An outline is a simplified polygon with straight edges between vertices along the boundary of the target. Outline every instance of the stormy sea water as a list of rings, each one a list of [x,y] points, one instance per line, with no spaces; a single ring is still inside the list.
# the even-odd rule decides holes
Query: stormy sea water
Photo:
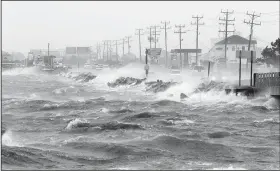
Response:
[[[201,73],[184,72],[180,75],[170,75],[166,70],[153,66],[148,80],[132,84],[110,87],[107,82],[112,82],[121,77],[144,78],[143,64],[130,64],[119,69],[105,69],[101,71],[94,71],[79,69],[73,69],[67,73],[54,75],[39,73],[33,68],[7,70],[2,72],[2,124],[1,128],[2,142],[2,152],[1,157],[3,169],[137,169],[264,169],[279,169],[279,103],[268,95],[252,99],[232,94],[226,95],[223,88],[229,83],[202,79]],[[158,91],[148,90],[146,82],[158,80],[177,82]],[[186,94],[187,98],[180,100],[180,93]]]

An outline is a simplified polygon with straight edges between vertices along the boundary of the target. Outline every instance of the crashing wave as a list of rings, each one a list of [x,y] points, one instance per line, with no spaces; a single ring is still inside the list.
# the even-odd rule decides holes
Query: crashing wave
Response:
[[[90,126],[90,124],[87,120],[76,118],[72,120],[68,123],[68,124],[66,128],[68,130],[70,130],[78,128],[89,128]]]
[[[193,92],[189,94],[189,96],[183,93],[180,94],[180,99],[184,99],[189,97],[190,95],[199,93],[203,92],[205,93],[211,91],[216,91],[218,92],[226,90],[224,89],[229,87],[228,86],[226,83],[222,82],[216,82],[212,80],[210,82],[206,81],[208,82],[203,82],[199,84],[197,88]]]
[[[84,82],[88,82],[96,78],[96,76],[89,72],[87,73],[82,73],[77,76],[74,76],[73,79],[77,81]]]
[[[164,82],[161,80],[156,80],[158,81],[153,81],[145,83],[146,85],[146,91],[148,91],[156,93],[165,91],[172,86],[176,85],[178,83],[174,82]]]
[[[133,129],[144,129],[141,127],[142,126],[137,124],[123,123],[116,121],[106,123],[98,124],[93,124],[84,119],[75,118],[75,119],[69,121],[68,124],[65,129],[70,131],[75,130],[82,130],[86,131],[90,128],[97,128],[102,131],[107,130],[113,130],[126,129],[124,130]]]
[[[211,80],[209,83],[204,83],[204,82],[200,84],[199,85],[197,89],[196,89],[194,93],[203,92],[208,92],[212,90],[215,91],[224,91],[224,89],[229,85],[227,85],[223,82],[216,82]]]
[[[60,73],[59,75],[70,79],[74,79],[75,81],[82,82],[88,82],[96,78],[98,76],[93,75],[91,72],[85,73],[76,73],[71,72],[67,73]]]
[[[119,78],[113,82],[110,83],[109,81],[107,84],[108,86],[113,88],[118,86],[129,85],[137,85],[141,84],[145,79],[146,81],[146,78],[142,79],[139,79],[130,77],[121,77]]]

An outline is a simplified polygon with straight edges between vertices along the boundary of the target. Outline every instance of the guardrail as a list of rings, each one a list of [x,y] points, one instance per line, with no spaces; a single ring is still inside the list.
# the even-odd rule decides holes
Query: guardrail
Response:
[[[273,72],[269,73],[254,73],[254,87],[259,88],[265,88],[269,87],[280,86],[280,72]]]

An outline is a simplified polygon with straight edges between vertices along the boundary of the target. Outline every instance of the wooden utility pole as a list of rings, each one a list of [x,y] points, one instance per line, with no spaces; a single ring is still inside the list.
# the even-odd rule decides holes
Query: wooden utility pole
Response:
[[[48,43],[48,57],[50,65],[51,69],[52,67],[52,59],[49,54],[49,51],[50,43]]]
[[[139,32],[136,33],[134,34],[139,36],[139,58],[140,62],[142,57],[141,56],[141,37],[140,39],[141,35],[142,35],[144,34],[140,31],[143,31],[143,29],[137,29],[135,30]]]
[[[225,30],[223,31],[219,30],[219,32],[225,32],[225,58],[226,62],[225,64],[227,68],[227,37],[229,32],[234,32],[234,30],[230,31],[229,29],[228,31],[228,25],[235,25],[232,23],[228,23],[234,21],[235,21],[235,19],[231,20],[228,19],[229,15],[229,14],[233,14],[234,11],[230,12],[228,10],[226,11],[221,11],[221,13],[225,14],[226,17],[222,19],[220,17],[219,20],[224,21],[226,22],[224,23],[218,23],[224,25],[225,25]]]
[[[97,43],[96,46],[97,60],[99,57],[99,43]],[[91,60],[90,61],[91,63]]]
[[[149,67],[148,64],[148,49],[146,49],[145,52],[145,62],[146,64],[144,70],[145,68],[146,75],[146,79],[148,76]]]
[[[122,38],[124,39],[120,39],[122,40],[123,50],[123,57],[124,55],[124,48],[125,42],[125,38]]]
[[[204,25],[204,23],[199,23],[199,20],[203,18],[203,16],[199,17],[198,14],[196,17],[194,16],[191,17],[196,19],[196,22],[194,23],[191,22],[191,25],[196,25],[196,66],[198,63],[198,34],[199,34],[198,30],[198,26],[200,25]]]
[[[108,52],[109,48],[108,43],[109,41],[108,40],[106,41],[107,47],[107,56],[106,61],[108,61],[109,57],[109,50]]]
[[[173,33],[179,33],[179,37],[180,49],[180,65],[182,70],[182,61],[181,48],[181,44],[182,40],[183,40],[181,36],[183,34],[181,33],[186,33],[186,32],[182,32],[182,28],[186,27],[184,26],[186,25],[175,25],[176,28],[178,28],[180,29],[176,32]]]
[[[152,26],[150,26],[149,28],[148,26],[149,31],[149,35],[150,49],[151,49],[152,35]]]
[[[104,62],[105,58],[105,53],[106,41],[103,41],[103,56],[102,57]]]
[[[239,54],[239,88],[241,85],[241,70],[242,72],[241,67],[241,60],[242,52],[240,49]]]
[[[251,51],[251,64],[250,77],[250,86],[253,86],[252,78],[253,70],[253,56],[254,52],[253,54],[254,51]]]
[[[252,14],[251,14],[247,12],[247,15],[251,17],[251,20],[247,21],[244,20],[244,24],[245,23],[250,25],[250,34],[248,47],[248,51],[250,51],[251,43],[253,32],[253,26],[256,25],[261,25],[261,21],[260,23],[254,23],[254,20],[259,17],[260,17],[260,15],[256,15],[255,12]]]
[[[118,45],[121,45],[119,44],[118,43],[119,40],[115,40],[114,39],[115,43],[114,45],[116,46],[116,52],[117,62],[119,60],[118,57]]]
[[[48,43],[48,57],[49,55],[49,49],[50,43]]]
[[[127,37],[128,47],[128,53],[130,53],[130,43],[131,39],[130,41],[131,36],[127,36],[126,39]]]
[[[109,48],[110,54],[110,60],[112,60],[112,42],[113,41],[109,40],[110,44],[110,50]]]
[[[166,22],[168,21],[165,21],[160,23],[165,24],[163,25],[165,26],[160,28],[165,30],[165,52],[166,50],[165,59],[165,65],[167,68],[167,63],[168,59],[167,54],[168,50],[167,49],[167,29],[171,29],[171,27],[168,27],[166,26],[170,24],[170,21]]]
[[[156,33],[159,33],[161,31],[157,31],[157,27],[158,29],[160,26],[155,25],[153,26],[154,30],[154,32],[155,40],[154,38],[155,43],[155,47],[156,49],[157,36],[157,35],[161,35]]]

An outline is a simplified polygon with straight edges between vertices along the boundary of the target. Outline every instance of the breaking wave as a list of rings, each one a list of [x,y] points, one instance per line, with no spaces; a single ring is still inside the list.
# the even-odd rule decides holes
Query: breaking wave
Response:
[[[142,126],[137,124],[123,123],[117,121],[113,121],[105,123],[99,124],[91,123],[84,119],[76,118],[72,120],[68,123],[68,124],[65,129],[69,131],[75,130],[76,131],[78,130],[87,131],[91,128],[93,129],[97,129],[102,131],[105,130],[112,130],[110,131],[121,129],[127,130],[132,129],[144,129]]]

